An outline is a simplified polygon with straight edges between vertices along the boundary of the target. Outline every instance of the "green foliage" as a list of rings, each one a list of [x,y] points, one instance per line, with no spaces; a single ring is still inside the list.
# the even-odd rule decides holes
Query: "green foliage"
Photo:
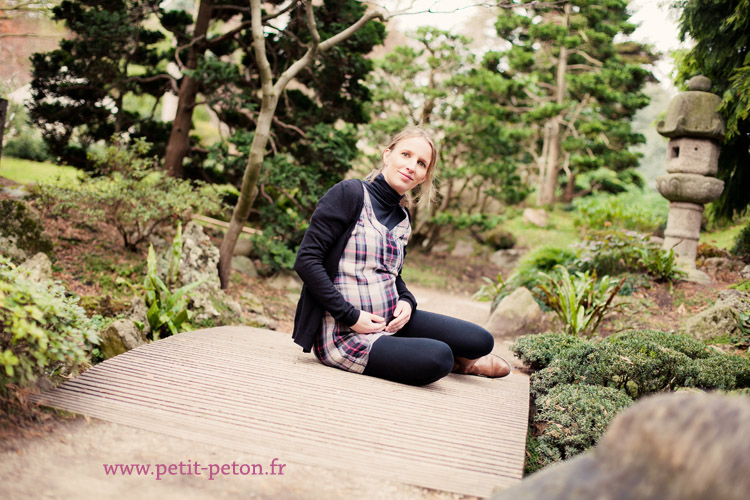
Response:
[[[565,329],[565,333],[589,337],[594,335],[598,326],[611,307],[612,300],[622,286],[624,279],[619,282],[605,275],[599,280],[588,272],[576,272],[572,277],[564,266],[556,266],[556,273],[552,275],[541,273],[542,281],[539,286],[548,304],[562,322]]]
[[[643,188],[644,184],[644,179],[635,169],[631,168],[617,172],[605,167],[601,167],[595,170],[587,172],[575,177],[575,186],[577,191],[584,193],[589,193],[593,192],[602,193],[617,194],[626,192],[635,188]]]
[[[714,389],[729,390],[740,388],[746,388],[750,386],[750,359],[738,356],[730,356],[717,353],[711,356],[694,360],[684,368],[682,375],[685,387],[695,387],[710,390]]]
[[[612,388],[587,385],[563,384],[557,386],[544,395],[537,398],[535,404],[538,412],[533,420],[544,429],[538,439],[539,468],[555,462],[568,459],[581,453],[596,444],[615,415],[630,406],[633,401],[622,392]]]
[[[189,318],[187,303],[189,292],[201,285],[205,280],[198,281],[184,286],[174,291],[170,291],[175,280],[182,252],[181,224],[178,228],[171,247],[170,260],[165,283],[158,275],[155,252],[150,244],[147,259],[147,273],[144,281],[145,301],[147,308],[147,317],[151,330],[152,340],[158,340],[163,336],[174,335],[184,331],[184,327]]]
[[[493,280],[485,276],[482,279],[483,283],[480,288],[472,297],[473,299],[481,302],[484,301],[494,301],[496,297],[502,293],[506,285],[502,277],[502,273],[498,273],[496,280]]]
[[[541,279],[540,272],[549,272],[559,265],[569,268],[574,264],[576,258],[576,254],[573,250],[561,248],[549,245],[545,245],[537,248],[524,256],[521,260],[512,276],[506,281],[506,285],[496,297],[491,308],[496,308],[500,301],[518,287],[524,286],[533,292],[538,292],[534,295],[541,295],[540,291],[536,289]]]
[[[737,236],[735,240],[733,248],[731,249],[731,253],[734,255],[747,260],[750,260],[750,223],[742,229],[742,230]]]
[[[641,255],[640,262],[648,273],[652,275],[658,281],[670,281],[680,277],[685,276],[686,273],[677,268],[677,260],[673,250],[671,249],[667,252],[660,249],[641,249],[640,252]]]
[[[162,61],[165,55],[157,47],[165,36],[161,31],[145,28],[146,20],[154,14],[161,2],[157,0],[127,0],[115,2],[92,2],[80,0],[65,0],[52,9],[54,20],[65,24],[72,36],[62,39],[59,47],[51,52],[34,54],[32,58],[33,76],[31,87],[33,98],[29,105],[31,120],[40,128],[51,153],[69,165],[88,168],[87,151],[92,144],[110,137],[113,133],[127,131],[136,137],[145,136],[153,143],[163,143],[168,136],[157,122],[149,117],[145,118],[124,106],[124,97],[130,93],[148,94],[158,99],[170,89],[167,79],[156,75],[163,75]]]
[[[115,227],[122,237],[124,246],[133,251],[163,225],[187,218],[192,214],[219,210],[219,195],[214,188],[203,183],[178,179],[167,176],[160,170],[154,170],[154,160],[140,156],[150,147],[142,140],[136,140],[131,147],[116,142],[99,153],[91,154],[92,161],[104,175],[95,176],[85,175],[80,182],[64,181],[54,184],[40,183],[32,191],[43,210],[54,216],[75,216],[89,224],[103,221]]]
[[[547,367],[555,358],[559,357],[561,353],[576,346],[586,342],[579,337],[564,333],[550,333],[527,335],[518,338],[511,348],[514,354],[520,358],[527,365],[534,370],[540,370]]]
[[[573,203],[577,210],[574,220],[576,225],[583,230],[600,230],[612,227],[644,232],[651,232],[666,224],[668,212],[668,201],[656,193],[647,195],[638,190],[631,190],[615,195],[600,195],[577,198]]]
[[[750,44],[750,11],[747,0],[681,0],[675,3],[681,8],[680,22],[680,38],[684,40],[688,38],[695,41],[693,48],[677,61],[677,74],[675,81],[682,87],[691,77],[701,74],[711,79],[713,92],[723,98],[718,111],[726,121],[726,137],[721,149],[717,177],[725,182],[725,187],[720,197],[710,207],[714,216],[725,219],[731,219],[733,215],[745,212],[750,204],[750,199],[747,195],[747,187],[750,183],[750,169],[746,168],[750,160],[750,68],[747,57]]]
[[[87,364],[87,352],[98,342],[97,331],[102,318],[89,319],[78,303],[78,299],[58,284],[50,282],[40,283],[28,279],[22,270],[14,267],[6,257],[0,255],[0,362],[2,366],[2,376],[0,380],[0,389],[5,390],[7,384],[27,384],[33,382],[37,377],[44,376],[52,378],[75,373]]]
[[[642,257],[642,251],[654,252],[658,250],[657,246],[649,241],[649,237],[638,232],[608,228],[601,230],[593,230],[586,233],[582,242],[576,245],[578,256],[575,266],[581,269],[594,271],[600,274],[618,274],[629,271],[635,271],[640,269],[640,261]]]

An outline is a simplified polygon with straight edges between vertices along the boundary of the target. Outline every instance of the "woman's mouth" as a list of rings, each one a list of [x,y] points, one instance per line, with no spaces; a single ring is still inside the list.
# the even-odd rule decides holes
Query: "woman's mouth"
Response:
[[[404,179],[408,181],[412,181],[413,180],[412,177],[407,174],[406,174],[403,172],[399,172],[400,174]]]

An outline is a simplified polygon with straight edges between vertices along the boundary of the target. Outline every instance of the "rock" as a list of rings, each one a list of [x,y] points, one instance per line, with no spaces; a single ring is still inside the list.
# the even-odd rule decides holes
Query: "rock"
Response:
[[[706,272],[714,276],[720,272],[735,272],[741,270],[745,265],[743,261],[730,259],[721,257],[712,257],[705,259],[703,266]]]
[[[252,293],[245,291],[242,295],[241,299],[247,310],[252,313],[260,314],[264,314],[264,307],[262,303]]]
[[[547,226],[548,220],[548,216],[547,212],[543,209],[537,209],[527,208],[523,212],[522,217],[523,223],[531,224],[543,228]]]
[[[520,249],[508,249],[495,252],[489,257],[489,260],[498,267],[507,273],[516,267],[517,263],[526,252],[526,250]]]
[[[45,253],[39,252],[30,259],[23,262],[18,268],[23,269],[31,280],[39,282],[48,281],[52,279],[52,273],[51,262]]]
[[[450,245],[446,243],[441,243],[434,245],[430,251],[432,253],[438,254],[441,253],[448,253],[450,249]]]
[[[138,329],[133,321],[129,319],[120,319],[115,321],[100,334],[100,341],[99,348],[102,355],[106,360],[146,343],[145,335]]]
[[[143,330],[143,334],[146,335],[151,331],[147,316],[147,308],[144,300],[140,297],[136,296],[130,301],[130,309],[126,314],[127,318],[141,323],[144,325]]]
[[[0,246],[1,252],[17,264],[28,258],[28,256],[42,252],[51,257],[53,246],[52,241],[45,232],[40,218],[30,207],[26,202],[12,199],[1,199],[0,204]]]
[[[643,500],[744,500],[750,490],[750,454],[747,449],[750,438],[750,397],[680,392],[644,398],[614,418],[606,432],[594,450],[571,460],[551,466],[526,478],[518,484],[493,496],[491,500],[558,500],[589,499],[614,500],[636,499]]]
[[[27,197],[29,193],[26,190],[24,186],[8,186],[0,190],[0,194],[11,198],[18,199],[23,199]]]
[[[241,255],[235,255],[232,259],[232,269],[237,271],[250,277],[255,278],[259,275],[251,259],[245,256]]]
[[[474,249],[473,244],[469,241],[465,240],[457,240],[452,251],[451,252],[451,256],[458,257],[468,257],[474,254]]]
[[[302,282],[296,273],[283,271],[268,280],[268,285],[275,289],[282,290],[286,290],[298,292],[301,292],[302,288]]]
[[[233,253],[234,256],[250,256],[254,249],[254,245],[249,239],[241,238],[237,240]]]
[[[510,232],[498,226],[489,231],[483,235],[484,242],[489,245],[495,250],[511,249],[515,246],[516,240],[515,236]]]
[[[502,299],[498,306],[492,313],[485,327],[498,339],[514,339],[523,335],[544,331],[549,328],[550,321],[534,299],[530,291],[524,287],[520,287],[511,294]]]
[[[738,323],[739,314],[743,312],[750,312],[750,293],[745,293],[738,290],[728,289],[720,292],[717,302],[711,307],[688,319],[681,331],[699,340],[704,341],[715,337],[740,333]]]
[[[750,265],[746,265],[740,272],[740,275],[742,279],[746,280],[750,279]]]

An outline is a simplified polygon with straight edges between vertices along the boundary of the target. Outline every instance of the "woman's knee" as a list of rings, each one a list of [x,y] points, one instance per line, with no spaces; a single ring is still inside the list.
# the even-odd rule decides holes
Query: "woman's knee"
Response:
[[[451,348],[446,344],[436,341],[429,351],[424,353],[418,364],[419,366],[416,375],[415,385],[426,385],[434,382],[448,375],[452,370],[454,362],[454,358]]]

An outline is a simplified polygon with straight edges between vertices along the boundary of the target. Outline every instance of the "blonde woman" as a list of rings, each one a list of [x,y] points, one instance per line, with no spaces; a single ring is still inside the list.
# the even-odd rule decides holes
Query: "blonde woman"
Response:
[[[492,335],[480,326],[447,316],[418,310],[416,301],[401,278],[405,250],[411,231],[410,216],[405,204],[405,196],[418,187],[422,196],[430,196],[438,156],[435,143],[428,131],[412,126],[395,135],[382,155],[383,169],[368,182],[353,180],[339,182],[321,198],[297,254],[295,269],[305,284],[296,311],[293,338],[307,352],[312,351],[324,365],[413,385],[427,385],[453,372],[496,377],[508,375],[511,370],[510,364],[502,358],[489,354],[495,344]]]

